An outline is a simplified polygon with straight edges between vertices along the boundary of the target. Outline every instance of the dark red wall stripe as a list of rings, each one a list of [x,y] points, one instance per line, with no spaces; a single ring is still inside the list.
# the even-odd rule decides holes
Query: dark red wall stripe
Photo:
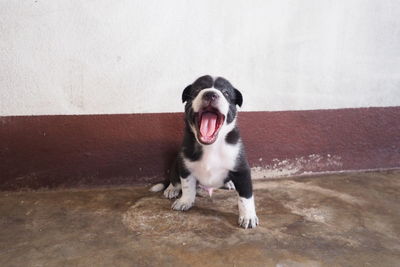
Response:
[[[159,181],[167,173],[173,157],[178,150],[181,140],[183,121],[183,113],[158,113],[153,114],[57,116],[24,116],[0,117],[0,190],[7,190],[92,186],[130,184]],[[239,123],[251,166],[274,168],[274,164],[280,169],[282,161],[295,163],[301,167],[296,173],[389,168],[400,167],[400,107],[329,110],[268,112],[240,112]],[[322,156],[323,160],[307,160],[314,156]],[[336,158],[333,165],[328,156]]]

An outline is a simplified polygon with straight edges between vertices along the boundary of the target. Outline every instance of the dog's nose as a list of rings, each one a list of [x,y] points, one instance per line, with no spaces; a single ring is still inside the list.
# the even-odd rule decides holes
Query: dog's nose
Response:
[[[204,92],[203,99],[209,101],[214,101],[218,99],[219,97],[217,93],[215,92],[210,91],[205,93]]]

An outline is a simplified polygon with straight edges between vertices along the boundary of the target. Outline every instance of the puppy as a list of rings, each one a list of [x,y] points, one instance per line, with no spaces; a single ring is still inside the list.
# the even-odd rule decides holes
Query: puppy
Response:
[[[239,225],[244,228],[255,228],[258,224],[258,219],[256,215],[250,169],[236,123],[237,117],[237,106],[241,106],[243,101],[242,94],[232,86],[229,81],[221,77],[214,78],[208,75],[201,77],[185,88],[182,94],[182,101],[185,105],[185,125],[183,143],[171,170],[170,177],[163,183],[155,185],[149,190],[155,192],[164,190],[164,197],[171,199],[177,197],[182,190],[182,196],[171,205],[173,210],[185,211],[191,208],[195,201],[197,184],[209,191],[211,196],[212,189],[226,186],[231,187],[232,182],[238,194]]]

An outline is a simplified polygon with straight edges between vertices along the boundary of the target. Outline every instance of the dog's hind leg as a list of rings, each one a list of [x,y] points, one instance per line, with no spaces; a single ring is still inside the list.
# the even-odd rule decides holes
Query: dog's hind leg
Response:
[[[149,191],[154,192],[159,192],[164,190],[164,196],[169,199],[175,198],[180,194],[181,188],[180,180],[178,172],[177,157],[173,162],[170,174],[167,176],[165,181],[154,185],[149,189]]]
[[[166,188],[164,192],[164,196],[169,199],[176,198],[180,193],[181,189],[181,185],[182,184],[178,183],[174,186],[171,182],[167,188]]]
[[[225,189],[230,190],[234,190],[236,189],[234,183],[231,181],[229,181],[225,183],[223,187]]]
[[[176,198],[180,194],[181,190],[181,186],[179,173],[178,166],[179,154],[176,159],[174,161],[172,166],[171,167],[171,171],[169,177],[169,186],[167,183],[166,186],[168,185],[164,192],[164,196],[169,199]]]

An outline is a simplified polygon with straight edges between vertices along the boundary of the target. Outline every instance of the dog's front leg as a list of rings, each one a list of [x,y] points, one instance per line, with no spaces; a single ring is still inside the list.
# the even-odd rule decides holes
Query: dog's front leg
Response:
[[[256,213],[251,179],[250,170],[242,170],[244,171],[230,172],[229,176],[234,184],[236,189],[238,193],[238,202],[239,216],[238,223],[241,227],[245,228],[254,228],[258,225],[259,221]]]
[[[194,176],[190,175],[188,177],[184,178],[180,178],[181,182],[182,192],[182,196],[172,204],[172,209],[176,210],[185,211],[189,209],[193,206],[195,200],[196,192],[196,180]]]
[[[259,224],[259,220],[256,214],[255,207],[254,198],[253,194],[250,198],[240,197],[240,195],[238,199],[239,217],[238,224],[242,227],[246,229],[249,228],[254,228]]]

